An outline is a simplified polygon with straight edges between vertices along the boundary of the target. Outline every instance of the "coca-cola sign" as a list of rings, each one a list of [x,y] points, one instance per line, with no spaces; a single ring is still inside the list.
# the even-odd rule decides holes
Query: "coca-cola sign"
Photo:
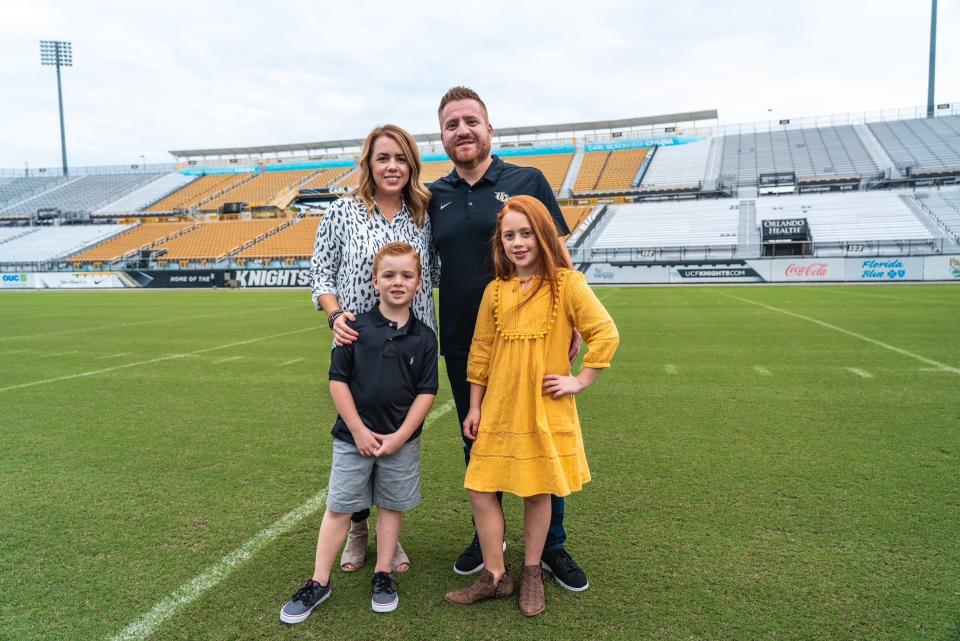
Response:
[[[843,259],[833,258],[801,258],[797,257],[776,260],[772,262],[771,280],[775,282],[813,282],[842,281],[846,278]]]
[[[785,269],[784,276],[798,278],[827,278],[829,275],[829,265],[825,262],[813,262],[804,264],[790,263]]]

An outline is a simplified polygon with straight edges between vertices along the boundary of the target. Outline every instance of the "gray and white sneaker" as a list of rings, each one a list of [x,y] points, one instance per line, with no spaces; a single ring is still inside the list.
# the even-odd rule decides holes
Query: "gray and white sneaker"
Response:
[[[314,608],[328,598],[331,592],[330,582],[325,586],[311,579],[282,607],[279,617],[282,622],[289,624],[297,624],[302,622],[310,615]]]
[[[398,607],[399,599],[397,588],[397,584],[392,574],[384,572],[378,572],[374,574],[372,581],[372,590],[371,605],[374,612],[384,613],[393,611]]]

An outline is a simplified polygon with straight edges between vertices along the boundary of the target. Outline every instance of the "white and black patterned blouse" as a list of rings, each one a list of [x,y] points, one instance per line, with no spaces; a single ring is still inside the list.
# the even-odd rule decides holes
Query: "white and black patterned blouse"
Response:
[[[331,293],[337,297],[341,309],[357,314],[369,311],[378,301],[372,284],[373,262],[377,252],[388,242],[407,242],[419,253],[423,268],[422,283],[412,302],[412,309],[416,317],[436,332],[436,322],[432,292],[434,280],[439,276],[439,262],[431,246],[431,225],[428,217],[423,227],[416,226],[405,203],[389,223],[378,208],[370,216],[362,201],[351,197],[343,197],[330,206],[325,213],[318,228],[311,265],[312,300],[315,306],[320,311],[319,296]]]

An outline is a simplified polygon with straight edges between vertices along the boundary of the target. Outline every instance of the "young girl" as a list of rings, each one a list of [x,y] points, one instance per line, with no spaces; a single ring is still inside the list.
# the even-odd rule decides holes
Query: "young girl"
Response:
[[[468,380],[471,384],[471,407],[464,423],[464,435],[475,440],[464,483],[470,497],[484,561],[484,571],[475,584],[446,594],[446,601],[468,605],[484,599],[510,596],[513,592],[512,577],[503,557],[504,520],[495,493],[502,490],[523,497],[525,557],[522,571],[519,604],[524,615],[533,616],[546,609],[540,559],[551,517],[550,495],[565,496],[578,490],[591,478],[585,455],[574,396],[591,385],[608,365],[619,343],[617,328],[580,273],[571,269],[547,209],[535,197],[517,196],[508,199],[498,217],[493,244],[493,259],[496,277],[484,291],[468,362]],[[567,355],[574,329],[580,332],[589,348],[579,375],[572,376]]]

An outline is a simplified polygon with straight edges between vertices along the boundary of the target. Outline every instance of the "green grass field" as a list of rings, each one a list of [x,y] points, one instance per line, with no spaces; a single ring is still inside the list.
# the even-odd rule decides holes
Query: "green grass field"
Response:
[[[594,481],[567,502],[568,547],[589,573],[592,589],[573,595],[548,582],[546,615],[524,620],[511,600],[460,609],[442,602],[443,592],[467,583],[449,569],[471,532],[457,423],[451,410],[431,421],[423,435],[423,504],[407,516],[402,540],[414,567],[400,578],[401,608],[387,616],[369,611],[369,571],[334,575],[334,595],[303,625],[287,628],[278,621],[278,608],[310,575],[329,462],[333,409],[326,392],[329,333],[304,291],[58,292],[0,293],[0,638],[5,639],[300,639],[695,639],[960,639],[960,286],[612,288],[597,290],[620,327],[622,342],[613,368],[578,401]],[[508,562],[522,562],[520,501],[508,496]],[[436,408],[450,407],[444,374]]]

